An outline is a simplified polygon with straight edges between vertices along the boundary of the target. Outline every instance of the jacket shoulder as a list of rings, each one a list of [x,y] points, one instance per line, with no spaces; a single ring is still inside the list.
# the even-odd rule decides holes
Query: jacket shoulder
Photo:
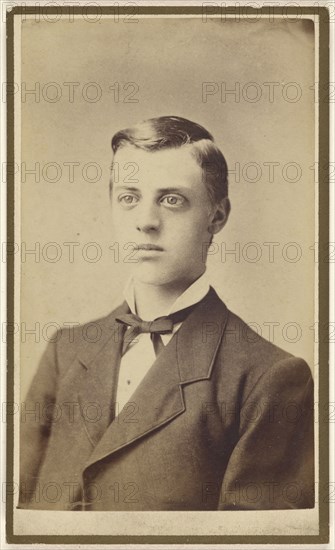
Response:
[[[116,326],[115,319],[120,314],[125,311],[125,304],[123,303],[106,315],[81,324],[77,324],[58,330],[53,340],[56,348],[56,353],[59,366],[71,364],[78,354],[84,351],[90,352],[102,347],[107,340],[111,337]]]
[[[274,361],[286,359],[294,356],[292,354],[284,350],[263,336],[256,328],[257,323],[248,324],[240,317],[232,311],[228,309],[228,314],[226,328],[224,332],[224,340],[225,344],[232,352],[237,354],[243,361],[244,357],[249,359],[257,357],[258,361],[272,357]]]
[[[311,378],[311,371],[308,365],[304,359],[295,356],[266,339],[238,316],[228,309],[227,319],[218,356],[218,361],[221,366],[221,372],[224,375],[229,373],[229,377],[243,382],[245,389],[253,387],[263,375],[268,375],[272,378],[290,375],[307,380]]]

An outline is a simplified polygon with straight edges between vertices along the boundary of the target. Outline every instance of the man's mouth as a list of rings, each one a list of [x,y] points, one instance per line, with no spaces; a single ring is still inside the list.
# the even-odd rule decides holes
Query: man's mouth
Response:
[[[139,250],[154,251],[163,251],[163,248],[157,245],[153,244],[139,244],[135,246],[135,250]]]

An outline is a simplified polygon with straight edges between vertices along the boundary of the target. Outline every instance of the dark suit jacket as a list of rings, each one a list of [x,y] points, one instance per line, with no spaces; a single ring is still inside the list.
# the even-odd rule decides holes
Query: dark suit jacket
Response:
[[[156,360],[124,409],[115,417],[114,404],[122,339],[124,328],[114,320],[117,315],[129,311],[126,302],[102,320],[58,333],[54,342],[49,344],[22,409],[20,507],[65,510],[216,510],[310,508],[314,506],[313,477],[313,383],[308,365],[260,337],[227,308],[211,287],[208,294],[195,308]]]

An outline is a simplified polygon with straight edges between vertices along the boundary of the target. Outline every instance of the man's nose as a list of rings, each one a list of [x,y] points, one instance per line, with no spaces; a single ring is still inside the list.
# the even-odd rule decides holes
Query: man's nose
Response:
[[[143,203],[137,207],[137,217],[136,222],[137,230],[144,232],[157,231],[159,228],[161,222],[159,212],[159,205],[152,203]]]

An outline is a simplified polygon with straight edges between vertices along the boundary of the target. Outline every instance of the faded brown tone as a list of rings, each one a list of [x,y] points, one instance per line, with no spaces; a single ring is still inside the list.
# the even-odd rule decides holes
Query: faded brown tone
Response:
[[[77,328],[72,336],[66,331],[46,352],[25,404],[28,411],[36,410],[22,416],[21,489],[20,507],[33,509],[106,511],[231,510],[260,510],[314,508],[313,380],[305,361],[293,357],[257,336],[241,319],[229,311],[212,288],[205,298],[200,302],[160,354],[126,406],[116,418],[113,412],[123,336],[115,317],[130,310],[125,303],[114,312],[94,325]],[[101,336],[90,345],[83,335],[93,331]]]
[[[303,358],[313,367],[314,313],[314,251],[309,248],[314,242],[314,121],[314,71],[313,24],[305,21],[208,21],[204,23],[199,19],[155,18],[132,24],[105,19],[96,24],[77,19],[72,23],[61,21],[54,23],[25,21],[22,26],[22,80],[29,90],[40,82],[40,102],[29,93],[22,105],[22,160],[30,169],[39,161],[41,169],[49,162],[59,163],[62,177],[54,183],[28,175],[21,186],[22,204],[22,240],[30,250],[38,241],[42,245],[38,262],[29,254],[22,266],[22,291],[21,312],[22,330],[37,327],[37,336],[27,335],[22,344],[21,390],[24,397],[45,346],[54,329],[43,330],[47,324],[81,323],[108,313],[117,306],[128,264],[114,261],[115,248],[112,230],[108,193],[109,165],[111,157],[110,140],[115,131],[143,118],[165,114],[176,114],[198,121],[212,132],[228,161],[232,210],[229,223],[216,240],[218,247],[209,258],[208,269],[213,282],[223,300],[249,323],[257,323],[266,339],[274,326],[274,343]],[[85,180],[81,171],[88,161],[101,165],[101,179],[93,184]],[[101,100],[93,103],[84,100],[82,92],[88,82],[98,83],[102,91]],[[282,95],[283,86],[292,82],[300,85],[302,94],[298,102],[288,102]],[[43,98],[43,87],[50,82],[59,83],[62,99],[53,103]],[[283,176],[284,165],[291,162],[301,165],[302,177],[296,182],[286,181]],[[42,249],[49,242],[58,243],[62,255],[58,262],[46,261]],[[302,257],[297,263],[283,259],[289,241],[301,245]],[[202,102],[202,82],[218,82],[219,90]],[[137,103],[125,103],[129,91],[122,88],[129,82],[138,83]],[[94,249],[84,249],[89,242],[99,243],[102,253],[98,262],[85,261],[85,253],[94,258]],[[243,93],[253,97],[254,88],[243,88],[249,82],[256,82],[263,93],[258,101],[247,101]],[[242,174],[248,163],[255,163],[263,170],[260,179],[253,183],[256,171],[250,166],[248,181]],[[229,89],[241,87],[239,96],[229,94],[221,101],[221,82]],[[263,257],[254,262],[256,248],[243,248],[249,243],[257,243]],[[78,162],[74,169],[74,182],[69,182],[67,163]],[[79,83],[74,92],[74,102],[69,102],[69,82]],[[286,331],[288,322],[301,326],[301,335],[295,340],[294,325]],[[108,89],[117,82],[120,87],[119,101],[115,102],[115,91]],[[69,261],[69,242],[76,243],[73,262]],[[268,82],[275,83],[274,100],[270,101]],[[266,163],[277,163],[272,181]],[[270,261],[269,245],[263,243],[274,243],[274,261]],[[45,252],[52,258],[57,251],[51,248]],[[290,97],[295,97],[293,87],[286,90]],[[237,250],[236,254],[225,254],[224,249]],[[295,251],[292,247],[286,252],[294,257]],[[86,92],[94,98],[94,87]],[[55,89],[49,87],[50,98]]]

